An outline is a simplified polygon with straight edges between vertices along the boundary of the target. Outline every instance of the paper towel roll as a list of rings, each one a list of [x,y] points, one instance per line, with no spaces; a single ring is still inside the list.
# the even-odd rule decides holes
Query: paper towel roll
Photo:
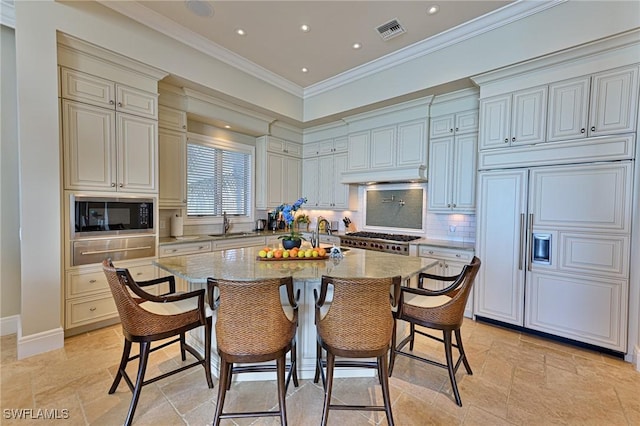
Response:
[[[176,217],[171,217],[170,230],[170,235],[174,237],[181,236],[183,235],[183,217],[179,216],[174,216]]]

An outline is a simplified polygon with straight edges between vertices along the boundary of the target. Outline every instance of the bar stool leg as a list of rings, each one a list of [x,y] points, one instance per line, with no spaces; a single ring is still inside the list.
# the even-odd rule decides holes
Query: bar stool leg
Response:
[[[326,380],[325,395],[325,399],[323,408],[323,412],[321,425],[326,426],[328,420],[329,408],[331,400],[332,387],[334,370],[335,360],[335,356],[328,351],[327,350]]]

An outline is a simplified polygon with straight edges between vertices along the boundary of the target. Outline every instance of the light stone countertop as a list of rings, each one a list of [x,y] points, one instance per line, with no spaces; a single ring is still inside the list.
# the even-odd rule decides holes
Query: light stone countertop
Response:
[[[223,250],[198,254],[161,258],[153,262],[156,266],[192,283],[206,283],[207,277],[235,280],[250,280],[291,276],[296,280],[319,280],[324,274],[339,277],[386,277],[399,275],[405,280],[425,271],[437,263],[436,259],[399,255],[352,248],[345,252],[343,259],[307,260],[256,260],[260,247],[250,247],[248,248]]]
[[[443,248],[452,249],[474,251],[475,249],[475,242],[465,242],[445,240],[440,240],[425,238],[410,241],[410,245],[426,245],[439,247]]]

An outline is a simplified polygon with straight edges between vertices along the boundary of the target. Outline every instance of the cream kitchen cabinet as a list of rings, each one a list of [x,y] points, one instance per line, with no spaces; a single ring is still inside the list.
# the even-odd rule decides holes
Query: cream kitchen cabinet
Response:
[[[447,114],[436,117],[432,117],[430,121],[430,139],[477,132],[478,128],[478,112],[476,108],[472,110]]]
[[[61,72],[61,92],[63,98],[110,109],[116,111],[154,119],[158,119],[157,94],[151,93],[104,79],[90,74],[62,67]]]
[[[185,207],[187,202],[187,191],[186,184],[187,164],[186,160],[187,152],[187,137],[186,133],[178,131],[160,128],[158,137],[159,153],[159,199],[160,207]]]
[[[187,132],[187,116],[186,112],[172,108],[161,105],[157,108],[159,109],[158,120],[158,127],[183,132]]]
[[[212,241],[199,241],[197,242],[178,243],[172,244],[164,244],[159,246],[159,257],[181,256],[184,255],[201,253],[210,252],[212,249]]]
[[[397,167],[403,167],[426,164],[427,156],[427,146],[426,141],[427,133],[427,119],[418,119],[391,125],[383,126],[369,130],[350,133],[348,139],[348,171],[354,171],[374,169],[391,169]]]
[[[548,86],[540,86],[532,88],[487,98],[480,100],[480,150],[532,144],[544,142],[546,138],[546,115]]]
[[[62,106],[64,165],[64,179],[65,189],[69,189],[156,193],[158,188],[156,171],[158,162],[157,143],[157,121],[133,115],[116,113],[115,111],[69,100],[62,100]]]
[[[638,100],[638,66],[632,66],[598,73],[591,76],[585,76],[549,84],[549,95],[547,141],[567,140],[621,133],[634,132],[636,128],[636,123]]]
[[[311,157],[303,159],[303,194],[307,199],[307,208],[342,209],[348,209],[353,206],[353,190],[350,185],[341,183],[342,172],[346,171],[348,158],[347,149],[347,137],[324,141],[314,143],[314,148],[304,150]],[[317,155],[322,152],[329,154]]]
[[[420,245],[418,251],[419,257],[426,257],[438,259],[438,264],[429,269],[427,272],[433,274],[441,276],[453,276],[460,273],[465,265],[470,263],[474,256],[474,252],[470,250],[463,250],[444,248],[438,246],[426,245]],[[435,290],[440,290],[446,287],[450,282],[427,279],[424,284],[427,288]],[[465,309],[465,316],[472,317],[473,313],[473,291],[472,289]]]
[[[305,143],[302,148],[303,156],[306,159],[335,153],[348,152],[348,137],[340,137],[338,138],[328,139],[310,143]]]
[[[302,164],[301,155],[303,145],[267,136],[263,136],[256,139],[256,208],[271,208],[276,207],[283,203],[290,203],[301,197]]]

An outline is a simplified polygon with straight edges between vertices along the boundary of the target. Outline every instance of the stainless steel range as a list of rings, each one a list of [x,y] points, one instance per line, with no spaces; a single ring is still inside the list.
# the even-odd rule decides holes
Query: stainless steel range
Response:
[[[404,255],[409,255],[409,242],[421,238],[416,236],[370,232],[356,232],[352,233],[348,233],[344,236],[340,236],[341,241],[341,245],[351,247],[385,252]]]

